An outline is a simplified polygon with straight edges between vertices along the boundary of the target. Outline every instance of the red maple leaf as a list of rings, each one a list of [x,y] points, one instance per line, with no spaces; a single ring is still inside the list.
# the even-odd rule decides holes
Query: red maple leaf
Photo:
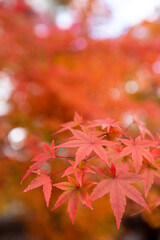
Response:
[[[77,168],[74,168],[74,161],[69,161],[71,160],[67,161],[72,165],[67,168],[62,176],[62,177],[67,176],[74,173],[75,176],[77,180],[80,185],[81,187],[82,185],[83,178],[85,173],[96,173],[88,167],[86,166],[87,162],[81,162]]]
[[[119,130],[121,130],[120,126],[120,122],[114,121],[116,120],[109,118],[105,118],[107,119],[101,119],[95,120],[91,122],[90,123],[88,127],[96,127],[101,126],[103,131],[106,127],[107,129],[107,133],[109,133],[111,129],[111,128],[115,128]]]
[[[144,158],[145,158],[156,167],[155,161],[151,153],[147,148],[148,147],[154,144],[149,140],[142,140],[140,135],[135,139],[135,142],[130,136],[130,140],[126,139],[118,139],[125,145],[126,145],[121,152],[117,158],[120,158],[126,156],[130,154],[132,155],[133,165],[135,167],[136,173],[138,173],[140,169]]]
[[[111,146],[115,144],[114,142],[103,140],[104,136],[100,137],[97,137],[90,132],[87,133],[79,130],[76,130],[70,129],[74,136],[69,139],[71,140],[67,142],[56,146],[56,148],[65,147],[71,148],[78,147],[78,149],[76,152],[76,154],[74,168],[82,161],[80,160],[84,160],[86,156],[90,155],[93,151],[94,152],[108,165],[109,165],[108,160],[107,153],[103,146]]]
[[[119,230],[121,220],[124,212],[125,211],[126,201],[126,196],[147,209],[147,205],[141,194],[136,188],[129,184],[139,181],[140,179],[141,181],[141,177],[135,174],[127,172],[127,170],[126,165],[124,168],[124,165],[120,165],[117,169],[113,165],[111,171],[113,172],[112,176],[109,176],[108,171],[106,171],[106,178],[108,179],[103,180],[97,184],[97,185],[94,189],[91,195],[91,201],[93,201],[97,199],[102,197],[107,194],[110,193],[110,198],[111,206],[112,208],[116,219],[117,227]],[[103,174],[105,174],[105,171],[103,171]]]
[[[154,169],[148,165],[149,166],[145,166],[142,170],[141,176],[143,177],[142,180],[144,188],[145,194],[145,196],[146,198],[151,187],[154,182],[155,177],[156,177],[160,178],[160,170]]]
[[[43,191],[47,207],[48,206],[49,206],[50,197],[51,197],[52,186],[52,182],[50,178],[50,175],[46,172],[48,171],[42,170],[38,170],[33,172],[36,173],[38,175],[24,191],[25,192],[26,192],[33,189],[38,187],[43,186]]]
[[[87,191],[88,188],[95,184],[94,182],[88,181],[84,181],[80,187],[80,185],[75,179],[69,176],[68,177],[69,182],[63,182],[54,184],[54,186],[64,191],[59,197],[55,205],[52,209],[52,211],[61,205],[65,202],[68,201],[68,209],[69,215],[71,219],[72,223],[74,223],[75,216],[78,206],[79,201],[84,205],[85,205],[92,209],[91,200],[89,195]]]
[[[37,169],[41,169],[41,168],[47,160],[51,158],[55,158],[55,148],[54,141],[52,141],[51,146],[47,145],[48,144],[43,144],[43,147],[44,153],[41,153],[36,156],[36,157],[31,160],[32,161],[36,162],[35,163],[31,165],[26,173],[22,179],[21,182],[22,183],[27,176],[35,170]]]
[[[60,125],[62,128],[55,132],[54,134],[56,134],[64,131],[71,128],[78,126],[82,121],[82,116],[81,116],[76,112],[75,111],[74,117],[74,121],[71,121]]]
[[[155,158],[156,159],[160,158],[160,136],[158,133],[154,141],[154,148],[151,148],[150,151]]]
[[[108,159],[111,161],[109,162],[113,162],[115,165],[119,162],[117,161],[118,159],[117,158],[122,150],[123,148],[123,146],[118,144],[117,145],[109,147],[108,148],[109,151],[107,152],[108,154]]]
[[[158,148],[153,148],[151,149],[150,150],[151,154],[153,155],[155,159],[156,159],[160,158],[160,149]]]
[[[137,125],[142,136],[143,139],[147,133],[152,139],[154,138],[150,131],[145,127],[145,123],[139,119],[135,116],[133,116],[133,120],[136,124]]]

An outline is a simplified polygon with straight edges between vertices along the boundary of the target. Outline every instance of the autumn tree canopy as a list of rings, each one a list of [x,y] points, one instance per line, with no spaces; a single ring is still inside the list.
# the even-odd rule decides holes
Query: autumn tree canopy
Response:
[[[83,156],[76,153],[76,167],[80,166],[82,159],[82,169],[90,174],[103,174],[102,181],[97,186],[91,195],[93,200],[101,195],[98,186],[104,182],[108,181],[104,175],[108,173],[107,178],[111,178],[111,174],[116,176],[120,170],[114,161],[111,167],[108,160],[103,161],[102,153],[110,150],[113,155],[118,154],[106,141],[116,142],[116,149],[119,153],[119,159],[125,159],[130,157],[133,165],[133,172],[128,172],[128,176],[132,178],[128,184],[138,181],[136,174],[146,175],[150,174],[150,180],[147,185],[145,180],[142,184],[144,189],[143,199],[148,195],[148,201],[141,199],[142,206],[146,207],[146,202],[159,197],[156,185],[149,191],[154,180],[159,185],[156,168],[158,163],[159,151],[155,144],[160,144],[158,139],[160,111],[159,105],[160,101],[160,62],[159,57],[160,25],[159,18],[153,22],[144,22],[129,29],[127,33],[115,39],[95,40],[89,38],[87,20],[88,16],[94,17],[96,13],[93,6],[98,6],[99,14],[108,18],[111,13],[107,7],[101,6],[98,0],[90,1],[78,8],[75,1],[61,1],[61,4],[69,4],[81,16],[69,30],[60,30],[49,15],[41,15],[35,11],[23,1],[15,1],[15,4],[6,4],[10,1],[1,1],[0,6],[0,123],[0,141],[1,167],[0,186],[1,198],[0,211],[3,216],[6,212],[14,218],[18,217],[24,220],[30,234],[41,239],[65,239],[74,239],[78,233],[81,239],[86,236],[90,239],[99,239],[106,234],[111,237],[115,231],[114,218],[109,202],[109,197],[95,201],[93,214],[89,211],[92,204],[81,196],[75,199],[90,207],[78,210],[76,226],[72,226],[65,212],[65,206],[51,212],[46,207],[40,189],[27,191],[37,184],[45,189],[45,183],[52,188],[51,181],[48,175],[67,167],[66,161],[58,158],[53,159],[55,152],[48,152],[52,141],[56,142],[56,146],[68,141],[69,131],[63,131],[69,127],[74,129],[70,132],[77,141],[81,140],[76,136],[78,130],[86,133],[81,127],[77,128],[82,122],[81,115],[84,122],[89,121],[91,128],[102,133],[93,136],[99,139],[100,135],[107,131],[107,135],[104,140],[106,145],[101,145],[101,151],[90,148]],[[84,195],[88,197],[87,193],[89,186],[89,182],[85,185],[81,182],[82,172],[73,167],[73,159],[68,160],[68,171],[75,172],[78,182],[73,181],[73,176],[64,178],[64,183],[84,186]],[[83,160],[91,155],[95,154],[102,159],[102,164],[108,164],[108,170],[102,170],[103,166],[95,165],[94,169],[83,165]],[[152,226],[159,227],[159,222],[157,210],[148,217],[148,213],[142,213],[143,218]],[[54,192],[51,198],[54,202],[59,195],[61,185],[57,185],[61,175],[54,175]],[[152,141],[144,146],[138,153],[138,161],[132,146],[134,142],[142,146],[143,141]],[[68,153],[73,149],[66,149],[63,144],[64,149],[58,151],[59,156],[75,156]],[[130,205],[126,213],[132,213],[138,211],[134,206]],[[22,186],[20,182],[29,168],[28,176]],[[47,205],[49,205],[50,194],[44,190]],[[20,211],[15,212],[10,207],[15,204]],[[118,185],[123,180],[123,170],[120,175]],[[120,215],[114,212],[119,226]],[[73,117],[75,112],[79,113],[79,117]],[[68,176],[68,172],[63,172],[64,176]],[[116,119],[107,123],[108,119]],[[153,135],[157,142],[153,142]],[[27,194],[22,192],[26,188]],[[123,209],[125,200],[123,195]],[[136,139],[141,133],[141,138]],[[70,212],[72,219],[74,214]],[[89,227],[87,221],[91,222]],[[60,204],[56,203],[55,208]],[[69,121],[69,125],[64,124]],[[119,123],[121,121],[121,131]],[[39,156],[36,161],[35,156]],[[102,208],[98,207],[100,203]]]

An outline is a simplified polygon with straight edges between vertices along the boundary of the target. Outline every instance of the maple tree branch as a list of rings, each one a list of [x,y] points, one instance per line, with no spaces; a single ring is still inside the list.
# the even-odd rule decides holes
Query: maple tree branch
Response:
[[[66,170],[68,167],[65,168],[60,170],[55,173],[49,175],[51,176],[55,175],[61,172]]]
[[[55,157],[63,158],[67,158],[67,159],[71,158],[74,159],[76,157],[69,157],[63,156],[55,155]]]
[[[97,155],[95,154],[93,154],[87,158],[86,158],[82,161],[86,161],[95,156]]]
[[[75,157],[69,157],[63,156],[55,155],[55,157],[64,158],[70,159],[69,158],[75,159]],[[93,154],[87,158],[86,158],[82,161],[86,161],[95,156],[97,155],[95,154]]]
[[[131,123],[125,128],[124,129],[125,132],[130,128],[133,123],[134,122]]]
[[[66,170],[68,167],[65,168],[60,170],[55,173],[49,175],[52,176],[53,176],[61,172]],[[92,154],[92,155],[82,161],[86,161],[95,156],[97,154]],[[60,157],[62,156],[57,156],[57,155],[55,156]],[[66,158],[70,158],[68,157],[63,157]],[[75,157],[70,157],[73,158]]]

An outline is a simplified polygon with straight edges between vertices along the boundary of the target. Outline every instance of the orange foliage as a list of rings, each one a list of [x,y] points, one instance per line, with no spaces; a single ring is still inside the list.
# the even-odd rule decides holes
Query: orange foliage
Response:
[[[60,124],[71,120],[75,111],[83,115],[85,119],[104,118],[109,116],[121,120],[127,125],[133,111],[146,122],[152,132],[156,133],[159,129],[160,107],[160,76],[155,64],[159,61],[160,21],[150,23],[146,22],[132,28],[127,34],[116,39],[101,41],[95,41],[86,36],[80,28],[84,27],[83,21],[81,25],[76,24],[68,31],[61,31],[48,19],[43,19],[22,3],[22,5],[6,8],[1,3],[0,8],[0,71],[10,77],[14,88],[9,100],[10,111],[0,119],[1,169],[4,175],[0,177],[0,189],[1,199],[0,210],[3,215],[8,211],[11,216],[22,219],[28,224],[28,231],[42,239],[64,239],[73,240],[78,234],[82,240],[85,235],[90,239],[101,240],[105,234],[111,235],[115,230],[111,219],[110,225],[104,224],[100,230],[97,226],[98,222],[97,218],[104,223],[110,213],[108,209],[103,213],[102,208],[89,216],[87,211],[78,212],[79,216],[77,226],[72,226],[64,213],[63,209],[59,209],[57,214],[52,214],[46,209],[41,192],[36,189],[36,194],[29,193],[23,194],[23,189],[19,184],[21,179],[29,165],[29,160],[38,153],[41,148],[40,141],[51,142],[51,134],[57,130]],[[16,127],[26,128],[27,134],[23,147],[19,149],[12,148],[8,139],[9,132]],[[22,212],[13,212],[13,209],[7,210],[14,202],[22,208]],[[44,37],[36,30],[42,23],[48,33]],[[65,136],[63,132],[54,138],[58,141]],[[130,131],[136,135],[138,130],[133,126]],[[86,221],[82,220],[87,217],[87,222],[91,222],[90,226],[86,225]],[[58,169],[60,165],[57,161],[54,167]],[[140,37],[141,32],[147,32],[144,36]],[[86,43],[82,47],[81,42]],[[111,225],[110,229],[105,228]],[[103,205],[105,201],[101,200]]]

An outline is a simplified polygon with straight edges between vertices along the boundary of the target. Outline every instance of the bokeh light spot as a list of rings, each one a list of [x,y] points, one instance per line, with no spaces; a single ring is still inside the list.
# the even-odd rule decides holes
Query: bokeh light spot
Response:
[[[7,101],[10,97],[13,89],[13,85],[11,81],[11,77],[6,73],[4,72],[0,72],[0,100],[5,101]]]
[[[131,81],[126,82],[125,87],[126,92],[130,94],[135,94],[139,89],[139,87],[136,81],[131,80]]]
[[[9,113],[11,109],[11,105],[5,101],[0,101],[0,116],[1,116],[5,115]]]
[[[66,9],[60,9],[57,14],[55,18],[55,21],[58,28],[62,30],[67,30],[71,28],[74,22],[73,14],[71,13],[72,12]]]
[[[112,100],[116,101],[119,100],[120,96],[120,92],[118,88],[112,88],[109,90],[109,94]]]
[[[159,74],[160,74],[160,61],[157,61],[153,63],[152,68],[153,72]]]
[[[19,127],[13,129],[9,132],[8,137],[8,139],[13,149],[21,149],[24,145],[24,141],[27,136],[27,132],[25,128]]]
[[[49,33],[49,29],[47,25],[42,23],[40,24],[36,24],[34,27],[34,32],[37,37],[43,38],[47,38],[48,37],[50,32]]]

